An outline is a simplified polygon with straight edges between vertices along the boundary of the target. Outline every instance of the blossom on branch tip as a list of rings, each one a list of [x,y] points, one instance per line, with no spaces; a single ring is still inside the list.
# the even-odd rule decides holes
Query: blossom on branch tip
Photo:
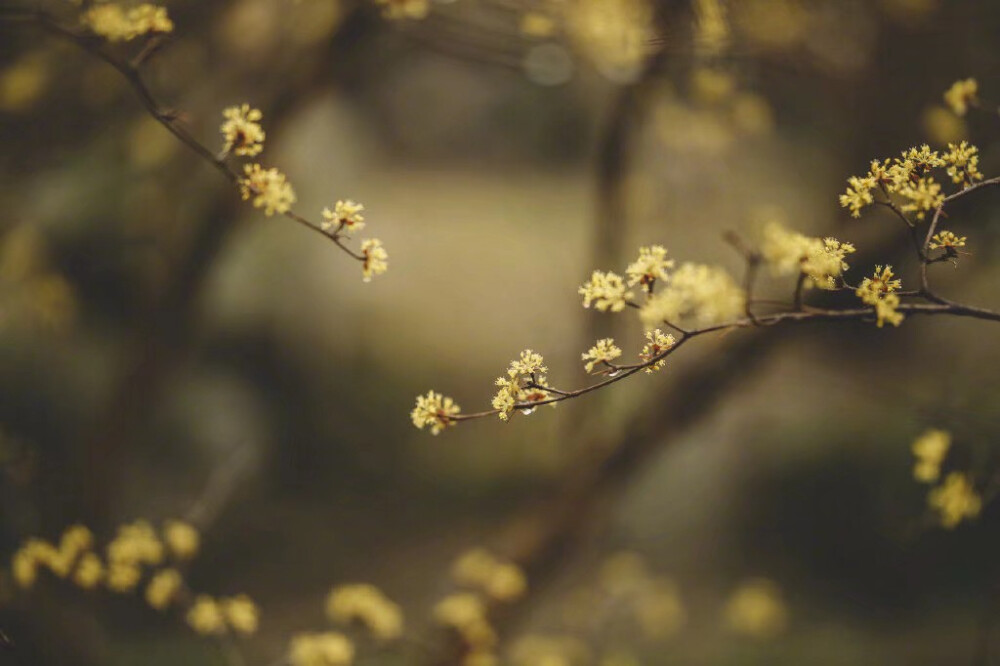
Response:
[[[944,204],[945,196],[941,190],[941,185],[929,177],[922,177],[914,184],[901,187],[898,194],[910,201],[902,205],[901,210],[905,212],[914,212],[917,220],[923,220],[927,212],[935,210]]]
[[[645,332],[646,343],[643,348],[640,354],[640,358],[643,362],[647,362],[651,361],[667,350],[673,347],[676,341],[673,335],[665,334],[659,328]],[[661,358],[654,363],[645,368],[645,373],[652,373],[662,368],[665,364],[665,359]]]
[[[350,584],[334,588],[327,597],[326,606],[326,613],[329,619],[335,622],[346,624],[356,621],[368,628],[375,637],[381,640],[389,640],[399,638],[403,631],[403,616],[399,605],[390,600],[375,586],[368,584]]]
[[[291,206],[296,200],[296,196],[292,187],[287,181],[286,176],[275,168],[263,169],[259,163],[245,165],[244,169],[246,177],[240,180],[239,184],[243,199],[247,200],[253,197],[252,203],[254,207],[264,209],[265,215],[270,216],[276,212],[283,214],[290,210]]]
[[[461,412],[459,405],[451,398],[430,390],[426,396],[418,396],[416,404],[410,415],[413,423],[419,429],[429,425],[432,434],[436,435],[448,426],[454,426],[457,421],[453,418]]]
[[[807,236],[786,229],[774,221],[765,228],[761,248],[761,255],[772,267],[773,272],[777,274],[786,274],[794,272],[801,272],[809,278],[806,286],[816,286],[823,289],[833,289],[836,285],[836,278],[850,267],[844,260],[847,254],[855,252],[854,245],[831,238],[821,239]]]
[[[198,530],[187,522],[176,520],[167,520],[163,528],[163,540],[175,559],[186,560],[193,558],[198,553],[200,538]]]
[[[263,150],[263,143],[265,139],[265,133],[259,122],[262,118],[261,110],[251,108],[247,103],[240,106],[234,106],[224,109],[223,114],[225,119],[220,128],[224,141],[223,152],[227,154],[231,151],[238,156],[255,156]]]
[[[323,633],[303,633],[294,635],[291,640],[288,655],[288,661],[291,666],[350,666],[354,660],[355,649],[353,643],[345,636],[337,632],[325,632]]]
[[[959,145],[948,143],[948,151],[943,154],[942,158],[946,165],[946,171],[954,183],[967,187],[975,182],[983,179],[983,174],[978,170],[979,156],[977,147],[962,141]]]
[[[585,371],[590,374],[597,363],[609,363],[622,355],[622,350],[614,344],[614,340],[611,338],[597,340],[596,344],[583,354],[581,360],[585,362]]]
[[[226,623],[222,608],[216,600],[206,595],[198,595],[186,615],[186,623],[196,632],[203,635],[220,635],[226,632]]]
[[[182,585],[182,579],[180,573],[175,569],[163,569],[155,574],[150,580],[146,588],[145,597],[148,604],[156,610],[164,610],[174,600]]]
[[[645,328],[652,329],[662,323],[674,324],[681,321],[691,321],[700,326],[709,326],[737,318],[744,312],[746,295],[729,274],[722,268],[702,264],[684,263],[672,275],[669,285],[650,299],[639,312]]]
[[[624,279],[618,274],[611,272],[604,272],[594,270],[590,280],[578,289],[578,293],[583,296],[583,306],[588,309],[593,303],[595,310],[604,311],[619,312],[625,308],[628,299],[632,298],[632,292],[628,291]]]
[[[972,78],[955,81],[943,95],[944,100],[948,107],[958,116],[963,116],[967,113],[969,106],[977,103],[978,84],[976,79]]]
[[[127,9],[116,3],[98,3],[87,9],[81,17],[82,24],[93,33],[112,42],[128,41],[149,33],[168,33],[173,31],[173,23],[169,18],[165,8],[144,3]]]
[[[946,431],[935,429],[929,429],[918,437],[913,443],[911,449],[916,460],[913,470],[914,479],[923,482],[934,482],[939,478],[941,465],[947,454],[951,444],[951,435]]]
[[[898,326],[904,318],[903,314],[897,311],[900,304],[899,296],[893,293],[901,287],[901,281],[895,278],[890,265],[884,266],[878,265],[872,277],[866,277],[856,290],[856,294],[864,303],[874,306],[877,319],[877,325],[880,329],[887,322],[894,326]]]
[[[528,349],[522,351],[519,358],[511,362],[507,372],[507,377],[499,377],[494,383],[499,388],[492,401],[492,405],[501,420],[508,420],[515,407],[520,404],[538,402],[549,399],[553,394],[545,389],[548,385],[546,377],[543,373],[547,372],[543,356]],[[529,406],[520,406],[525,413],[530,413],[533,407]],[[552,406],[557,406],[553,401]]]
[[[667,251],[663,246],[654,245],[649,247],[640,247],[638,259],[627,266],[626,273],[629,287],[639,284],[645,293],[651,293],[656,280],[663,282],[669,278],[666,271],[674,266],[674,261],[666,258]]]
[[[839,196],[840,207],[849,208],[852,216],[856,218],[860,217],[861,208],[874,203],[874,197],[870,191],[876,186],[875,180],[869,177],[861,178],[852,175],[848,180],[848,187],[845,193]]]
[[[976,491],[969,476],[958,472],[952,472],[947,476],[942,484],[930,491],[927,498],[929,506],[939,514],[939,519],[942,526],[951,530],[964,520],[977,518],[982,508],[982,499]]]
[[[323,221],[319,224],[323,230],[336,232],[342,229],[348,233],[362,229],[365,225],[363,214],[364,206],[351,200],[338,200],[332,211],[328,208],[324,208],[322,212]]]
[[[248,636],[256,633],[259,623],[260,611],[255,602],[246,594],[241,594],[234,597],[223,599],[220,604],[228,626],[236,633],[244,636]]]
[[[950,252],[954,252],[959,248],[966,246],[967,237],[960,237],[948,230],[943,230],[932,237],[928,246],[931,249],[943,249]]]
[[[388,265],[387,263],[388,255],[380,240],[376,239],[364,239],[361,244],[361,254],[364,256],[362,268],[364,282],[370,282],[373,276],[381,275],[387,271]]]

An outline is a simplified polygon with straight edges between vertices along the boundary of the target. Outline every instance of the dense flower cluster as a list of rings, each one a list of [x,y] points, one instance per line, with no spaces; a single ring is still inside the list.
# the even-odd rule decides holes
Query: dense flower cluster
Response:
[[[491,401],[501,420],[508,420],[515,407],[519,407],[524,413],[530,413],[533,409],[531,404],[549,399],[553,394],[547,390],[548,385],[545,373],[547,372],[542,356],[529,349],[521,352],[520,358],[511,362],[506,377],[499,377],[495,383],[499,390]]]
[[[662,323],[674,324],[689,321],[703,328],[739,317],[744,312],[746,295],[729,274],[722,268],[702,264],[684,263],[671,274],[668,286],[654,295],[641,309],[640,316],[645,327],[650,330]]]
[[[662,282],[668,279],[667,269],[674,267],[674,261],[666,259],[667,250],[663,246],[655,245],[648,247],[639,247],[639,258],[627,267],[626,272],[629,287],[639,284],[646,293],[651,293],[657,280]]]
[[[915,479],[922,482],[934,482],[939,478],[941,467],[951,445],[951,435],[946,431],[935,429],[929,429],[913,442],[911,449],[916,460],[913,469],[913,474]]]
[[[597,363],[604,363],[609,369],[613,369],[611,362],[622,355],[622,350],[614,344],[614,340],[610,338],[597,340],[596,344],[583,354],[581,360],[585,362],[585,369],[587,373],[591,373]]]
[[[956,253],[958,248],[966,247],[967,236],[960,237],[948,230],[943,230],[933,235],[928,245],[929,249],[943,249],[947,252],[952,253]]]
[[[224,140],[223,153],[228,154],[231,150],[235,155],[252,157],[260,153],[263,149],[263,143],[265,139],[265,133],[259,121],[263,118],[260,110],[252,108],[247,104],[225,108],[223,112],[224,121],[220,128]]]
[[[325,632],[321,633],[303,633],[295,635],[291,640],[287,657],[291,666],[349,666],[354,662],[355,649],[353,643],[345,636],[337,632]]]
[[[420,429],[428,425],[432,434],[437,435],[449,425],[453,426],[456,422],[454,418],[461,412],[459,405],[454,402],[452,398],[444,396],[433,391],[429,391],[426,396],[418,396],[416,405],[411,412],[411,419],[414,425]]]
[[[364,206],[351,200],[338,200],[332,211],[328,208],[323,208],[321,227],[324,231],[329,231],[335,234],[342,230],[349,233],[363,229],[365,225],[362,213]]]
[[[246,164],[244,168],[246,176],[240,182],[241,193],[244,200],[252,199],[253,206],[257,208],[263,208],[266,215],[270,216],[276,213],[286,213],[291,209],[291,205],[296,201],[296,196],[292,186],[288,183],[285,175],[281,173],[275,168],[265,169],[259,164]]]
[[[455,560],[451,571],[453,580],[460,585],[480,590],[492,599],[505,602],[517,600],[524,595],[527,589],[527,580],[522,570],[514,563],[501,560],[483,548],[474,548],[464,553]]]
[[[363,257],[362,268],[363,281],[367,282],[371,281],[372,277],[385,273],[388,267],[388,255],[380,240],[376,239],[364,239],[361,243],[361,253]]]
[[[866,277],[856,290],[856,294],[864,303],[874,306],[877,319],[877,326],[881,328],[886,322],[894,326],[898,326],[904,318],[903,314],[897,311],[900,304],[899,296],[895,293],[901,286],[901,281],[894,278],[894,274],[890,265],[883,266],[877,266],[872,277]]]
[[[659,357],[664,352],[673,347],[676,341],[673,335],[669,334],[664,334],[659,328],[645,332],[646,343],[643,348],[640,354],[640,359],[644,362],[649,362]],[[645,372],[652,373],[662,368],[665,364],[665,359],[660,358],[653,363],[645,368]]]
[[[363,625],[379,640],[389,640],[399,638],[403,630],[403,616],[400,607],[389,599],[375,586],[368,584],[350,584],[334,588],[328,596],[326,604],[326,614],[334,622],[349,624],[356,621]]]
[[[768,263],[775,274],[787,274],[800,272],[807,277],[806,285],[818,287],[822,289],[833,289],[837,284],[837,280],[849,267],[845,260],[846,255],[855,252],[854,245],[829,237],[824,239],[809,237],[785,228],[777,222],[772,222],[765,227],[760,251],[762,256]]]
[[[968,475],[957,472],[952,472],[947,475],[941,485],[931,490],[928,496],[928,505],[939,514],[940,521],[942,526],[949,529],[956,527],[964,520],[970,520],[979,516],[982,506],[982,499],[976,491],[971,479]]]
[[[972,78],[955,81],[952,85],[943,95],[946,104],[957,116],[963,116],[967,113],[969,106],[977,103],[978,85],[976,79]]]
[[[627,288],[624,278],[616,273],[595,270],[592,274],[590,280],[578,289],[578,293],[583,296],[583,307],[588,308],[593,304],[594,308],[601,311],[621,312],[626,306],[628,301],[633,295]]]
[[[144,3],[130,8],[126,8],[116,3],[97,3],[88,8],[81,16],[82,23],[91,32],[112,42],[129,41],[143,35],[154,33],[170,33],[174,26],[165,8]]]

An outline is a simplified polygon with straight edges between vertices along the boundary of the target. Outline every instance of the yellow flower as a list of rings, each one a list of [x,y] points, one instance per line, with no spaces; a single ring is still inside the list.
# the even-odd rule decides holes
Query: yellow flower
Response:
[[[968,107],[977,103],[978,82],[973,78],[955,81],[951,86],[944,94],[944,100],[947,105],[956,115],[963,116],[967,113]]]
[[[597,341],[596,345],[590,348],[586,353],[582,354],[581,360],[586,362],[585,367],[586,372],[591,373],[596,363],[609,363],[622,355],[622,350],[615,345],[613,338],[605,338]]]
[[[175,598],[182,585],[182,579],[180,574],[175,568],[160,570],[152,577],[145,590],[145,597],[148,604],[153,608],[161,611],[167,608]]]
[[[478,596],[468,593],[456,593],[448,596],[438,602],[433,609],[433,617],[439,624],[454,629],[470,647],[481,651],[491,649],[496,645],[497,639],[496,633],[489,623],[486,616],[486,606]]]
[[[141,564],[156,565],[161,563],[164,557],[164,547],[153,528],[147,521],[140,520],[133,523],[120,526],[115,538],[107,545],[107,558],[111,563],[128,564]]]
[[[342,634],[335,632],[326,632],[322,633],[301,633],[292,637],[289,649],[288,660],[292,666],[348,666],[353,663],[355,649],[350,640]]]
[[[981,510],[982,500],[976,492],[970,478],[966,475],[956,472],[952,472],[947,476],[942,484],[936,488],[932,489],[928,495],[928,505],[940,514],[939,518],[942,526],[949,529],[956,527],[964,519],[972,519],[977,518]]]
[[[787,626],[787,609],[782,599],[780,589],[771,581],[764,579],[753,579],[742,584],[731,596],[725,607],[725,619],[730,630],[754,638],[763,639],[772,638],[784,632]]]
[[[966,246],[967,237],[960,237],[948,230],[943,230],[933,236],[929,244],[929,249],[945,249],[946,251],[953,252],[958,248]]]
[[[721,268],[698,264],[684,263],[672,275],[669,285],[650,299],[640,311],[640,316],[646,329],[652,329],[658,324],[664,322],[675,324],[683,320],[691,320],[700,326],[709,326],[737,318],[743,313],[745,305],[745,294],[728,273]]]
[[[840,207],[849,208],[852,216],[856,218],[860,217],[861,208],[874,203],[874,198],[871,191],[876,185],[875,179],[869,177],[861,178],[852,175],[848,180],[848,187],[845,193],[839,196]]]
[[[949,433],[943,430],[931,429],[925,432],[912,443],[912,451],[916,459],[913,471],[914,479],[923,482],[933,482],[939,478],[941,465],[946,456],[951,444],[951,437]]]
[[[297,199],[293,189],[286,179],[285,175],[281,173],[275,168],[263,169],[259,163],[245,165],[244,170],[247,177],[240,180],[239,184],[243,199],[247,200],[253,197],[252,205],[256,208],[264,208],[265,215],[271,216],[275,213],[286,213]]]
[[[667,250],[658,244],[648,247],[639,247],[639,258],[629,265],[626,270],[629,287],[639,284],[645,292],[651,293],[656,280],[664,281],[668,279],[667,269],[674,267],[674,261],[666,259]]]
[[[596,310],[605,311],[620,312],[626,306],[627,300],[632,297],[632,292],[628,291],[622,277],[612,272],[593,271],[590,280],[578,289],[578,293],[584,297],[583,306],[588,309],[592,302]]]
[[[933,168],[943,167],[946,164],[937,151],[932,151],[927,144],[922,144],[919,148],[913,147],[903,152],[901,159],[896,161],[908,171],[907,175],[910,179],[914,175],[920,177]]]
[[[198,595],[186,615],[187,624],[196,632],[203,635],[219,635],[224,633],[226,629],[226,623],[222,608],[216,600],[206,595]]]
[[[890,265],[884,266],[878,265],[872,278],[866,277],[856,291],[856,295],[865,303],[874,306],[877,319],[877,326],[881,328],[886,322],[897,327],[904,320],[904,315],[897,311],[900,301],[899,296],[893,292],[900,288],[901,281],[895,278]]]
[[[431,433],[435,435],[439,433],[448,426],[454,426],[457,422],[453,417],[460,413],[460,407],[450,398],[430,390],[426,396],[418,396],[416,405],[411,412],[411,419],[417,428],[421,429],[425,426],[430,426]]]
[[[673,346],[676,341],[672,335],[668,334],[664,334],[659,328],[645,332],[646,343],[643,348],[640,354],[640,359],[644,362],[648,362]],[[665,359],[661,359],[650,365],[645,368],[645,373],[652,373],[662,368],[665,364]]]
[[[522,570],[513,563],[500,561],[483,548],[474,548],[462,554],[452,566],[452,577],[459,584],[480,589],[495,600],[502,601],[512,601],[522,596],[527,588],[526,578]]]
[[[126,593],[132,591],[138,584],[141,577],[141,569],[134,562],[119,562],[111,561],[108,566],[106,578],[106,585],[110,590],[120,593]]]
[[[113,42],[128,41],[149,33],[170,33],[173,29],[173,24],[167,15],[167,9],[144,3],[128,9],[114,3],[103,3],[92,6],[84,12],[81,18],[83,25],[95,34]]]
[[[358,621],[367,627],[376,638],[383,640],[399,639],[403,630],[403,618],[401,608],[389,599],[377,588],[369,584],[352,584],[337,587],[332,590],[327,598],[326,609],[327,616],[334,622],[347,623]]]
[[[975,182],[983,179],[983,174],[978,170],[979,156],[977,147],[962,141],[959,145],[949,143],[947,152],[941,156],[947,167],[946,171],[954,183],[961,184],[966,187]]]
[[[361,213],[364,209],[363,205],[350,200],[338,200],[335,204],[333,212],[328,208],[323,208],[321,227],[324,231],[332,231],[336,233],[343,229],[349,233],[365,228],[364,217]]]
[[[237,633],[246,636],[256,632],[259,624],[259,618],[260,612],[258,607],[249,596],[242,594],[221,601],[220,606],[229,626]]]
[[[361,244],[361,252],[364,257],[363,264],[363,281],[367,282],[371,281],[372,277],[385,273],[388,267],[387,262],[388,256],[379,239],[364,239]]]
[[[179,560],[188,560],[194,557],[198,552],[200,543],[200,537],[196,528],[188,523],[177,520],[169,520],[163,525],[163,538],[172,555]]]
[[[429,0],[375,0],[376,5],[380,6],[383,17],[393,20],[404,19],[423,19],[430,13],[430,4]]]
[[[546,377],[543,373],[547,371],[542,356],[529,349],[521,352],[520,358],[511,362],[507,372],[507,377],[501,377],[496,380],[495,384],[499,389],[492,401],[493,408],[499,411],[499,419],[507,421],[516,404],[544,401],[552,395],[544,388],[548,386]],[[532,412],[533,407],[521,408],[526,415]]]
[[[776,222],[772,222],[765,228],[761,251],[764,260],[769,263],[776,274],[785,274],[801,271],[809,278],[806,286],[816,286],[823,289],[833,289],[836,285],[836,278],[849,268],[845,260],[846,255],[855,252],[854,245],[831,238],[820,239],[806,236],[786,229]]]
[[[14,554],[12,562],[12,574],[15,581],[21,588],[29,588],[33,586],[37,578],[37,561],[33,553],[27,547],[23,547]]]
[[[104,575],[104,567],[99,557],[93,553],[86,553],[80,558],[73,576],[73,581],[80,587],[84,589],[93,589],[100,583]]]
[[[259,122],[263,118],[260,110],[252,108],[246,103],[240,106],[227,107],[223,112],[224,121],[220,129],[225,142],[223,148],[224,153],[232,152],[240,156],[255,156],[263,150],[263,143],[265,139],[265,133]]]

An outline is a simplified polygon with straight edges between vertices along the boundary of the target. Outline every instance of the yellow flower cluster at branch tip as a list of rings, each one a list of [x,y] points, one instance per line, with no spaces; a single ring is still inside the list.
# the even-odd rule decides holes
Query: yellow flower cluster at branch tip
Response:
[[[202,635],[220,635],[226,632],[226,622],[221,605],[215,599],[206,595],[198,595],[186,615],[186,621],[193,630]]]
[[[952,529],[966,519],[970,520],[978,517],[982,506],[982,499],[977,493],[968,475],[952,471],[945,479],[941,485],[931,490],[928,495],[928,505],[938,513],[941,525],[946,528]]]
[[[144,3],[127,9],[116,3],[99,3],[92,6],[84,12],[81,18],[83,25],[93,33],[113,42],[128,41],[150,33],[170,33],[173,29],[173,23],[169,18],[165,8]]]
[[[349,233],[362,229],[365,225],[362,213],[364,206],[351,200],[338,200],[332,211],[328,208],[324,208],[322,212],[323,221],[319,224],[324,231],[336,233],[343,230]]]
[[[254,207],[264,209],[265,215],[271,216],[275,213],[286,213],[297,199],[292,187],[287,181],[286,176],[275,168],[263,169],[259,163],[245,165],[244,169],[246,177],[240,180],[239,184],[243,199],[247,200],[253,197],[252,203]]]
[[[180,573],[175,569],[164,569],[154,574],[146,587],[145,596],[147,603],[153,608],[161,611],[167,608],[176,597],[182,586],[182,579]]]
[[[674,261],[666,259],[667,250],[663,246],[655,245],[648,247],[640,247],[638,259],[627,266],[626,273],[629,287],[639,284],[646,293],[651,293],[657,280],[662,282],[668,279],[667,269],[674,267]]]
[[[983,179],[983,174],[978,170],[979,156],[977,147],[962,141],[959,145],[949,143],[947,151],[941,156],[946,166],[946,171],[954,183],[967,187],[975,182]]]
[[[866,277],[856,291],[856,295],[865,303],[875,307],[878,327],[882,327],[886,322],[898,327],[904,318],[903,314],[897,311],[900,301],[899,296],[893,292],[897,291],[901,285],[901,281],[895,278],[890,265],[884,266],[878,265],[872,277]]]
[[[237,634],[247,636],[256,632],[259,622],[259,610],[256,604],[246,595],[217,599],[207,595],[198,595],[187,612],[186,621],[193,630],[202,635],[221,635],[230,630]]]
[[[433,609],[433,616],[436,622],[456,631],[468,647],[476,651],[486,651],[491,649],[497,644],[497,637],[495,631],[488,621],[485,604],[477,595],[470,593],[457,593],[448,596],[438,602]]]
[[[640,354],[640,359],[644,362],[648,362],[658,357],[667,350],[673,347],[676,341],[673,335],[665,334],[658,328],[645,332],[646,343],[643,348]],[[645,373],[652,373],[662,368],[665,364],[666,360],[663,357],[645,368]]]
[[[939,478],[941,465],[947,454],[951,444],[951,437],[948,432],[936,429],[930,429],[925,432],[912,443],[912,452],[916,460],[913,470],[914,479],[923,482],[934,482]]]
[[[732,594],[725,607],[724,616],[728,628],[734,632],[758,639],[767,639],[772,638],[784,632],[788,622],[788,612],[777,584],[765,579],[752,579],[744,583]]]
[[[403,19],[421,19],[426,18],[430,11],[430,4],[429,0],[375,0],[375,4],[380,7],[383,17],[394,20]]]
[[[624,279],[618,274],[611,272],[593,271],[590,280],[578,289],[578,293],[583,296],[583,306],[588,309],[593,302],[595,310],[604,311],[619,312],[625,308],[628,299],[632,298],[632,292],[628,291]]]
[[[265,139],[265,133],[259,122],[262,118],[261,110],[251,108],[247,103],[240,106],[227,107],[223,112],[224,120],[220,129],[224,139],[223,152],[227,154],[231,151],[238,156],[255,156],[263,150],[263,143]]]
[[[943,97],[946,104],[956,115],[963,116],[967,113],[969,106],[977,103],[978,84],[975,78],[969,78],[967,79],[955,81],[944,94]]]
[[[362,263],[363,281],[370,282],[373,276],[384,274],[388,267],[387,261],[388,255],[380,240],[376,239],[364,239],[361,243],[361,253],[364,258]]]
[[[976,177],[978,160],[975,147],[950,145],[947,159],[925,144],[904,151],[901,156],[892,160],[872,160],[868,173],[864,177],[852,176],[848,179],[848,189],[839,198],[841,206],[849,209],[853,217],[858,217],[865,206],[875,203],[875,191],[881,192],[884,204],[897,205],[891,195],[895,195],[903,199],[898,209],[904,212],[913,212],[918,220],[923,219],[928,211],[935,210],[943,204],[945,199],[940,184],[927,174],[933,169],[950,166],[948,172],[956,182],[970,182]]]
[[[522,570],[516,564],[499,560],[488,551],[481,548],[474,548],[464,553],[456,559],[451,569],[452,576],[456,583],[481,590],[495,600],[505,602],[513,601],[523,596],[527,589],[527,580]]]
[[[89,551],[93,544],[93,536],[89,529],[81,525],[73,525],[65,530],[60,539],[58,547],[41,539],[28,539],[15,553],[12,560],[12,575],[16,584],[23,588],[30,588],[37,579],[39,567],[45,568],[60,578],[68,578],[77,564],[77,571],[71,579],[82,587],[88,589],[97,584],[91,571],[86,572],[82,579],[78,579],[80,565],[87,559],[89,567]],[[100,579],[100,571],[96,576]]]
[[[197,529],[188,523],[176,520],[167,520],[163,528],[163,539],[173,557],[179,560],[189,560],[197,554],[200,542],[200,537]]]
[[[846,255],[855,252],[854,245],[831,238],[820,239],[806,236],[786,229],[775,221],[765,226],[761,248],[762,257],[771,265],[774,274],[787,274],[800,271],[808,277],[807,286],[814,286],[824,289],[833,289],[837,283],[836,278],[849,268],[845,260]]]
[[[951,253],[960,248],[966,246],[967,237],[960,237],[948,230],[943,230],[932,237],[928,247],[931,249],[943,249]]]
[[[256,633],[259,623],[260,610],[248,595],[241,594],[221,601],[223,613],[229,626],[235,633],[247,636]]]
[[[291,640],[288,655],[288,660],[291,666],[348,666],[353,663],[355,650],[351,641],[345,636],[336,632],[325,632],[323,633],[304,633],[293,636]]]
[[[650,299],[640,310],[640,317],[647,330],[652,330],[662,323],[675,325],[682,321],[691,321],[702,328],[738,318],[744,311],[746,297],[744,292],[724,269],[712,266],[684,262],[671,276],[669,285]]]
[[[346,624],[356,621],[368,628],[375,637],[381,640],[399,639],[403,632],[403,616],[400,607],[389,599],[375,586],[368,584],[350,584],[334,588],[328,596],[326,603],[326,614],[332,621]]]
[[[500,419],[506,421],[517,405],[523,413],[530,414],[534,408],[529,404],[547,400],[553,394],[545,389],[549,386],[545,375],[547,371],[542,356],[529,349],[522,352],[519,359],[512,361],[507,372],[507,377],[499,377],[495,383],[499,390],[492,400],[492,407],[497,410]],[[554,407],[556,403],[549,403]],[[529,403],[528,407],[523,403]]]
[[[915,184],[902,186],[899,190],[899,195],[909,200],[900,207],[903,212],[913,212],[918,220],[924,219],[927,212],[935,210],[944,204],[945,196],[941,190],[941,185],[929,177],[924,177],[917,180]]]
[[[426,426],[430,426],[431,433],[435,435],[439,433],[448,426],[453,426],[458,422],[453,418],[461,412],[459,405],[451,398],[430,390],[426,396],[418,396],[416,404],[410,415],[413,423],[419,430]]]
[[[622,355],[622,350],[614,344],[614,340],[611,338],[597,340],[596,344],[583,354],[581,360],[586,362],[585,367],[586,372],[590,373],[593,371],[595,364],[602,363],[609,364],[615,359]]]

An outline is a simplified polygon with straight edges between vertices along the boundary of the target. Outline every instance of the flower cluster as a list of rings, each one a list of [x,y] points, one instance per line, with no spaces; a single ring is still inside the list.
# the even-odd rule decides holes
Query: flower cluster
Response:
[[[733,592],[725,608],[725,620],[731,631],[754,638],[762,639],[771,638],[783,632],[788,624],[788,613],[779,587],[768,579],[752,579],[745,582]]]
[[[613,370],[612,361],[622,355],[622,350],[614,344],[614,340],[611,338],[597,340],[596,344],[583,354],[581,360],[585,362],[585,369],[587,373],[591,373],[597,363],[603,363],[609,369]]]
[[[527,589],[527,580],[522,570],[512,562],[502,561],[483,548],[474,548],[459,556],[453,564],[451,572],[453,580],[460,585],[480,590],[493,599],[504,602],[514,601],[523,596]]]
[[[978,84],[975,78],[969,78],[967,79],[955,81],[949,89],[944,93],[943,97],[946,105],[958,116],[963,116],[967,113],[969,106],[977,103]]]
[[[646,343],[643,348],[640,354],[640,359],[645,363],[658,359],[653,363],[644,368],[646,373],[652,373],[662,368],[665,364],[665,359],[660,357],[663,353],[673,347],[676,341],[673,335],[669,334],[664,334],[659,328],[645,332]]]
[[[964,236],[960,237],[948,230],[943,230],[933,235],[927,247],[931,249],[943,249],[949,254],[957,254],[957,249],[966,246],[967,237]]]
[[[453,418],[461,412],[459,405],[450,398],[430,390],[426,396],[418,396],[416,404],[410,415],[413,423],[419,430],[428,425],[432,434],[437,435],[449,425],[453,426],[457,421]]]
[[[193,630],[202,635],[209,636],[219,636],[230,632],[246,636],[256,632],[259,622],[259,610],[255,603],[246,595],[239,595],[235,597],[216,599],[207,595],[198,595],[187,612],[186,621]]]
[[[328,208],[322,209],[322,217],[321,228],[336,235],[342,230],[348,233],[362,229],[365,225],[362,213],[364,206],[351,200],[338,200],[332,211]]]
[[[940,485],[929,492],[927,500],[930,508],[938,513],[941,525],[945,528],[952,529],[966,519],[970,520],[976,518],[980,513],[982,505],[982,499],[976,491],[971,479],[967,474],[953,472],[948,474]]]
[[[744,312],[746,295],[729,274],[722,268],[702,264],[684,263],[671,275],[668,286],[654,295],[641,309],[640,316],[645,328],[652,329],[662,322],[673,325],[679,322],[692,321],[698,326],[706,327],[737,318]]]
[[[287,181],[286,176],[274,168],[264,169],[258,163],[244,165],[245,178],[241,179],[240,186],[243,200],[253,199],[252,203],[254,207],[264,209],[265,215],[270,216],[277,212],[283,214],[289,211],[296,200],[296,195],[291,185]]]
[[[224,121],[220,129],[224,139],[223,153],[228,154],[231,150],[235,155],[252,157],[260,153],[263,149],[263,143],[265,139],[265,133],[259,122],[262,118],[261,110],[251,108],[248,103],[243,105],[230,107],[223,110]]]
[[[628,286],[640,285],[646,293],[651,293],[657,280],[664,281],[668,279],[667,269],[674,267],[674,261],[666,259],[667,250],[663,246],[655,245],[648,247],[640,247],[638,259],[626,267],[626,274],[628,278]]]
[[[951,435],[946,431],[935,429],[930,429],[925,432],[912,443],[911,450],[916,460],[913,469],[913,474],[915,479],[922,482],[934,482],[939,478],[942,464],[951,446]]]
[[[363,257],[362,266],[363,281],[367,282],[371,281],[372,277],[385,273],[388,267],[388,255],[380,240],[376,239],[364,239],[361,243],[361,253]]]
[[[948,151],[942,154],[942,158],[946,166],[946,172],[952,179],[953,183],[961,185],[963,188],[983,179],[983,175],[978,168],[979,161],[978,148],[963,141],[959,144],[948,144]]]
[[[141,36],[153,33],[167,33],[172,32],[174,25],[168,16],[165,8],[144,3],[127,9],[116,3],[97,3],[87,9],[81,16],[82,23],[91,32],[112,42],[129,41]]]
[[[877,266],[872,277],[866,277],[856,290],[856,294],[864,303],[874,306],[877,319],[877,326],[881,328],[886,322],[894,326],[898,326],[904,318],[903,314],[897,311],[900,304],[900,297],[895,293],[900,287],[902,282],[898,279],[894,279],[894,274],[890,265]]]
[[[288,653],[288,662],[293,666],[349,666],[354,662],[355,649],[353,643],[345,636],[337,632],[323,632],[321,633],[301,633],[294,636],[291,641]]]
[[[332,622],[348,624],[356,621],[364,626],[379,640],[399,639],[403,631],[403,616],[400,607],[389,599],[375,586],[368,584],[350,584],[334,588],[328,596],[326,603],[326,613]]]
[[[520,358],[511,362],[506,377],[499,377],[494,384],[499,388],[492,401],[493,408],[498,411],[499,418],[504,421],[508,420],[515,407],[519,407],[527,415],[534,409],[531,404],[549,399],[553,395],[548,389],[546,375],[547,369],[543,364],[543,357],[529,349],[520,353]]]
[[[633,295],[627,288],[624,278],[613,272],[604,272],[596,270],[592,274],[590,280],[578,289],[578,293],[583,296],[583,307],[588,308],[593,304],[595,309],[602,311],[620,312],[624,309],[628,301]]]
[[[830,237],[822,239],[807,236],[787,229],[775,221],[765,227],[760,251],[764,260],[769,263],[775,274],[787,274],[799,272],[806,276],[806,286],[814,286],[824,289],[836,288],[837,280],[849,267],[845,260],[846,255],[855,252],[855,246]]]

